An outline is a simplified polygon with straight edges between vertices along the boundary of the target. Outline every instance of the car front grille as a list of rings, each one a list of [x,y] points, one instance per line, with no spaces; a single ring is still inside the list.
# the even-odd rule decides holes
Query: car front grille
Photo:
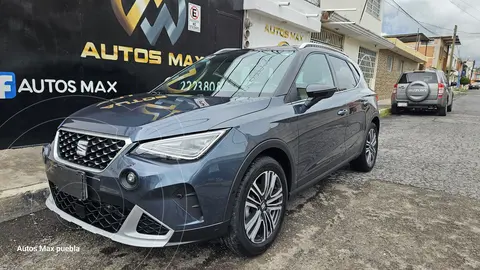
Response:
[[[115,157],[118,153],[126,144],[125,140],[89,135],[64,130],[60,130],[58,135],[57,148],[58,156],[63,160],[85,167],[100,170],[105,169]],[[82,144],[85,146],[81,149]]]
[[[76,218],[96,227],[112,233],[118,232],[125,220],[131,211],[131,208],[123,207],[118,206],[88,199],[84,201],[81,201],[70,195],[59,190],[51,181],[50,184],[51,192],[57,207],[64,212]]]
[[[138,233],[152,235],[166,235],[169,231],[169,229],[163,226],[148,216],[149,215],[142,214],[142,215],[137,225],[136,229]]]

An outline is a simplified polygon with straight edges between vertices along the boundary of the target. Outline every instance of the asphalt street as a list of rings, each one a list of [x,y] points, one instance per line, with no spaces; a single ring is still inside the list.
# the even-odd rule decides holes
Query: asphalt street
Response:
[[[379,156],[376,168],[369,174],[359,174],[346,169],[336,173],[318,185],[302,193],[291,202],[283,228],[278,240],[266,254],[253,259],[237,258],[218,243],[213,242],[158,249],[144,249],[125,246],[66,224],[47,210],[0,224],[0,268],[11,269],[90,269],[94,267],[101,269],[344,269],[480,269],[480,165],[480,91],[470,91],[468,95],[455,99],[453,112],[444,117],[428,114],[411,113],[406,115],[386,117],[381,123]]]

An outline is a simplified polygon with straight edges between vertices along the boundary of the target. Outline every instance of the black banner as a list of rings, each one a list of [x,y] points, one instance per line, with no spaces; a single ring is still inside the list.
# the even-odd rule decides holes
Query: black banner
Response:
[[[241,47],[243,13],[232,9],[238,0],[92,0],[72,1],[50,0],[1,0],[0,5],[0,149],[51,142],[59,124],[72,113],[91,104],[120,96],[148,91],[182,68],[221,48],[230,47]],[[189,30],[190,16],[201,19],[200,33],[194,27]]]

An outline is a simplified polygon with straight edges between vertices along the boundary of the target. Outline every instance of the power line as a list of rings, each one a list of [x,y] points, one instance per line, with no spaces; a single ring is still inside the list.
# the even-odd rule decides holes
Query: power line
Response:
[[[471,17],[480,22],[480,20],[476,18],[476,17],[460,7],[457,3],[453,2],[453,0],[450,0],[451,3],[461,10],[467,14]]]
[[[472,8],[478,11],[479,13],[480,11],[480,10],[473,6],[469,3],[463,0],[458,0],[460,1],[467,5],[467,6]]]
[[[429,25],[433,27],[435,27],[441,29],[447,30],[451,32],[453,31],[453,29],[449,29],[449,28],[442,27],[429,23],[425,22],[421,22],[421,23]],[[480,32],[475,33],[462,31],[458,30],[458,32],[465,33],[465,34],[480,35]]]
[[[419,25],[426,30],[431,33],[438,36],[438,34],[432,31],[428,28],[426,27],[406,11],[394,0],[389,0],[384,2],[395,8],[398,10],[400,10],[409,17],[413,20]],[[395,6],[391,3],[388,1],[392,1],[397,6]]]

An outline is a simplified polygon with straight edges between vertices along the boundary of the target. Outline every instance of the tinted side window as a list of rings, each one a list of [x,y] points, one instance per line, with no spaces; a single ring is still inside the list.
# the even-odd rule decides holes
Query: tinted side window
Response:
[[[347,62],[351,69],[354,75],[355,79],[357,83],[360,81],[360,75],[357,69],[349,62]]]
[[[330,57],[330,58],[332,65],[333,70],[335,73],[338,80],[338,87],[340,90],[344,90],[354,88],[357,84],[351,69],[350,68],[347,63],[347,62],[341,59],[334,57]]]
[[[298,91],[299,99],[304,99],[308,98],[306,91],[307,86],[311,84],[319,84],[331,87],[333,88],[334,86],[333,78],[325,55],[321,54],[312,54],[307,57],[297,76],[295,83]]]

